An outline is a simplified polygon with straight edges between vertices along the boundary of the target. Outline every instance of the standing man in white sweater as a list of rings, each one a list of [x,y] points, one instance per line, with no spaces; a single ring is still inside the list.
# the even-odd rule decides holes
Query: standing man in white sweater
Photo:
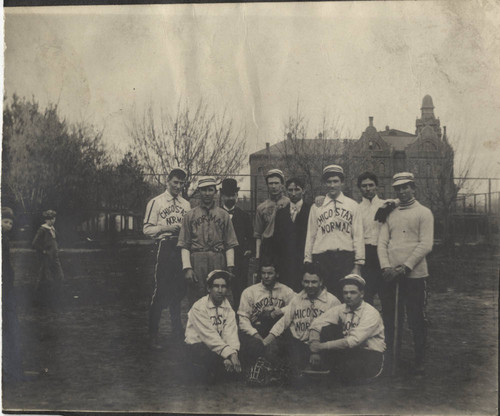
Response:
[[[363,235],[363,225],[358,204],[353,200],[345,196],[342,191],[344,184],[344,172],[341,166],[335,165],[329,165],[323,169],[322,180],[327,189],[327,194],[322,202],[318,201],[311,208],[308,223],[304,257],[304,263],[318,263],[327,290],[338,298],[342,297],[342,290],[339,283],[340,279],[350,273],[361,274],[361,268],[365,263],[365,245]]]
[[[413,173],[403,172],[394,175],[392,185],[400,201],[400,206],[389,215],[385,224],[381,227],[377,249],[384,280],[384,285],[381,298],[386,332],[386,341],[389,349],[393,347],[396,284],[399,280],[398,336],[397,345],[401,345],[402,328],[405,311],[408,318],[408,324],[413,333],[415,356],[415,374],[423,374],[426,342],[426,326],[424,310],[426,287],[426,279],[429,275],[425,256],[431,252],[433,244],[434,220],[432,212],[427,208],[421,205],[415,198],[416,186]]]

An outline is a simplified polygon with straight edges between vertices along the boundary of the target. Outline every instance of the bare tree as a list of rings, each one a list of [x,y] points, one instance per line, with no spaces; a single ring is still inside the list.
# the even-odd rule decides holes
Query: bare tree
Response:
[[[288,173],[302,178],[313,194],[318,190],[322,169],[329,164],[337,163],[343,165],[347,177],[352,153],[351,149],[353,142],[350,138],[341,138],[343,134],[350,136],[345,130],[339,116],[331,117],[324,112],[319,126],[313,129],[317,133],[311,138],[309,134],[309,120],[301,110],[299,101],[297,103],[295,113],[288,116],[283,126],[285,139],[278,148],[282,167]]]
[[[429,208],[435,213],[437,219],[442,222],[442,231],[443,241],[445,245],[452,246],[455,242],[452,225],[452,217],[456,210],[457,195],[465,189],[468,193],[474,193],[478,185],[477,180],[471,178],[471,173],[475,166],[477,151],[477,146],[471,145],[472,141],[468,141],[462,136],[458,136],[443,139],[443,148],[439,162],[427,166],[423,172],[419,176],[423,177],[423,181],[424,186],[419,186],[419,192],[429,204]]]
[[[158,184],[165,185],[165,175],[175,166],[179,166],[187,171],[185,194],[192,182],[200,176],[209,174],[222,178],[231,173],[239,171],[246,157],[246,135],[243,130],[235,128],[233,120],[228,117],[225,111],[218,115],[211,111],[203,101],[199,101],[193,111],[186,102],[179,100],[175,112],[165,112],[161,109],[158,120],[151,104],[142,117],[133,118],[129,130],[135,153],[148,174],[152,175]]]

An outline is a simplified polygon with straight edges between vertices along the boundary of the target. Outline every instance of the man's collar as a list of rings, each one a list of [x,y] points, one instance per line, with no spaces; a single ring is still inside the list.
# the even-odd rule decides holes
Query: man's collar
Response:
[[[290,201],[290,206],[294,206],[298,209],[300,209],[302,207],[303,203],[303,199],[301,199],[296,203],[294,203]]]
[[[330,203],[331,202],[337,202],[344,203],[345,199],[343,192],[340,192],[338,196],[335,200],[329,197],[328,193],[325,197],[325,201],[324,199],[323,206],[324,206]]]
[[[370,201],[368,198],[364,197],[362,197],[362,203],[369,204],[373,204],[373,203],[378,201],[379,199],[377,194],[375,194],[375,196]]]
[[[200,204],[200,208],[201,208],[208,211],[214,208],[215,204],[215,201],[216,200],[212,201],[211,205],[207,207],[208,206],[206,206],[202,203]]]
[[[49,225],[45,223],[40,226],[50,230],[54,230],[55,229],[54,226],[49,226]]]
[[[225,308],[226,306],[227,298],[224,298],[224,299],[221,304],[222,305],[217,306],[213,303],[210,297],[210,295],[207,295],[207,307],[211,309],[218,307],[222,307]]]
[[[168,189],[166,189],[164,193],[165,196],[168,201],[170,201],[177,198],[178,200],[179,196],[175,197],[170,193]]]
[[[226,210],[228,212],[234,212],[236,208],[236,205],[235,205],[231,208],[226,207],[223,203],[223,206],[222,206],[224,210]]]
[[[271,288],[269,288],[262,283],[261,281],[260,283],[261,287],[265,289],[266,291],[270,291],[276,289],[280,283],[276,281],[274,284],[275,285]]]
[[[319,300],[324,303],[328,302],[327,301],[327,292],[326,288],[323,288],[319,295],[316,297],[311,299],[304,290],[302,290],[301,295],[301,299],[306,300]]]
[[[347,313],[352,313],[359,314],[362,309],[363,309],[365,303],[363,300],[361,303],[356,309],[352,310],[350,309],[348,305],[345,305],[345,309],[344,312]]]

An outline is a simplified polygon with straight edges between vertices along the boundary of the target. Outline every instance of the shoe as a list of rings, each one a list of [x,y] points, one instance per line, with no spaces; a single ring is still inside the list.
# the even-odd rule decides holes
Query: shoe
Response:
[[[163,349],[163,347],[159,342],[157,333],[153,335],[150,335],[149,340],[149,347],[154,350],[159,350]]]
[[[303,369],[301,373],[304,375],[326,375],[330,374],[330,370],[318,367],[319,368],[314,368],[310,366],[308,366],[304,369]]]

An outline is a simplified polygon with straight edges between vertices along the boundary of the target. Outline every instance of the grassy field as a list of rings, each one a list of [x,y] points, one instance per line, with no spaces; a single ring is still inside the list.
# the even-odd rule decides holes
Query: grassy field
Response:
[[[205,385],[188,373],[182,347],[172,343],[167,310],[162,321],[161,334],[167,349],[154,353],[147,346],[147,309],[152,286],[153,254],[148,246],[108,250],[68,250],[60,255],[66,275],[61,309],[56,312],[42,312],[32,305],[36,275],[35,254],[28,250],[14,250],[12,255],[15,266],[25,369],[43,369],[44,375],[35,381],[3,386],[3,410],[75,410],[211,413],[257,413],[414,414],[497,414],[498,308],[498,251],[479,247],[457,248],[452,254],[436,248],[430,259],[430,296],[427,309],[430,319],[427,372],[424,378],[415,379],[404,373],[394,379],[386,378],[375,384],[359,386],[328,385],[321,379],[286,387],[250,388],[242,382]],[[411,358],[411,351],[405,346],[402,355]],[[407,332],[404,345],[409,346],[409,336]],[[187,305],[183,305],[185,323]]]

